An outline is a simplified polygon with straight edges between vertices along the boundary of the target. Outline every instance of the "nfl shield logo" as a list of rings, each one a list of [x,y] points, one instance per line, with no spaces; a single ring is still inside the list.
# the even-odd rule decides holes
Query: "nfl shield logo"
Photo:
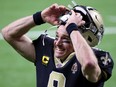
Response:
[[[77,71],[77,63],[74,63],[72,66],[71,70],[74,75]]]

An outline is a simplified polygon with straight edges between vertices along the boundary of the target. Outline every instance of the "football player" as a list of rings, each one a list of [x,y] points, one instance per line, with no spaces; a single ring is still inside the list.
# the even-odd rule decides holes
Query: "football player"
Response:
[[[104,86],[104,82],[110,78],[112,74],[113,65],[113,61],[110,55],[110,53],[105,51],[94,48],[101,40],[104,32],[104,28],[102,18],[100,14],[95,8],[87,6],[77,5],[75,6],[70,10],[63,6],[56,4],[54,4],[49,7],[45,9],[42,11],[38,12],[33,15],[22,18],[14,22],[7,26],[2,30],[2,34],[5,40],[18,52],[25,58],[30,61],[34,63],[36,67],[37,79],[37,87],[102,87]],[[25,35],[29,30],[38,25],[43,24],[43,23],[47,23],[58,26],[56,33],[55,39],[54,39],[50,37],[45,34],[41,34],[37,39],[32,41],[30,38]]]

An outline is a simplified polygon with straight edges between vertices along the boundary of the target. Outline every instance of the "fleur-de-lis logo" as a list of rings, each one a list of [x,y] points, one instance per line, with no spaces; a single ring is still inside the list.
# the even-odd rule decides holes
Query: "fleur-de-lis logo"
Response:
[[[105,56],[101,57],[102,62],[104,65],[104,66],[109,64],[111,61],[111,60],[108,56],[108,55],[107,53],[105,57],[103,57]]]

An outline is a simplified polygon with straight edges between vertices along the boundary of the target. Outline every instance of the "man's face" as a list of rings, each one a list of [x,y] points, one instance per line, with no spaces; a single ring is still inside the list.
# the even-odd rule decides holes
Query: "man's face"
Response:
[[[63,62],[67,57],[68,55],[74,51],[73,48],[73,46],[69,37],[64,26],[62,25],[60,26],[59,26],[58,30],[56,32],[56,37],[54,43],[54,57],[61,59]]]

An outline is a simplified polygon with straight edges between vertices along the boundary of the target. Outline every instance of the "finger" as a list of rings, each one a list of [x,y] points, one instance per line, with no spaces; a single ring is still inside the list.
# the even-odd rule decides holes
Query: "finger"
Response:
[[[71,12],[72,14],[76,14],[75,13],[72,9]]]
[[[59,22],[57,21],[55,21],[53,25],[59,25]]]
[[[58,8],[58,4],[56,3],[50,6],[51,9],[55,9]]]
[[[69,9],[62,5],[61,6],[60,4],[59,9],[65,11],[67,10],[68,12]]]
[[[78,15],[78,13],[74,13],[77,15]]]
[[[84,25],[85,23],[84,19],[83,21],[82,19],[81,25]]]
[[[81,14],[76,12],[75,15],[78,17],[83,16]]]
[[[76,12],[76,16],[81,22],[83,18],[83,16],[79,13],[77,14]]]
[[[83,21],[81,21],[76,25],[81,26],[85,24],[85,21],[81,20]]]
[[[51,24],[57,26],[55,25],[59,25],[59,22],[57,21],[53,21],[55,22],[51,22]]]
[[[82,19],[84,17],[80,15],[80,19]]]

